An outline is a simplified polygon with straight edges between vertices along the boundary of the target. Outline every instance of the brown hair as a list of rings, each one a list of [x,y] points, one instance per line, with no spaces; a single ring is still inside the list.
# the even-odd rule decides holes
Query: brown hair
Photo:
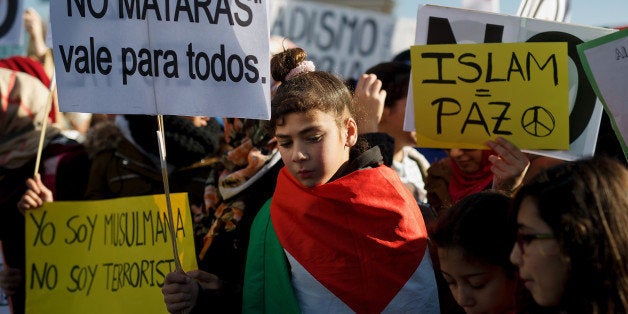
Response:
[[[293,48],[276,54],[271,61],[271,74],[274,80],[282,82],[273,97],[271,104],[271,119],[269,123],[271,134],[274,134],[275,126],[282,123],[282,117],[287,114],[297,112],[304,113],[315,110],[331,113],[338,117],[337,121],[340,125],[342,118],[348,115],[353,116],[353,99],[349,90],[339,78],[329,73],[321,71],[306,71],[286,79],[287,74],[302,62],[306,61],[307,54],[302,48]]]
[[[560,306],[568,312],[597,313],[626,313],[628,309],[628,262],[626,255],[628,246],[628,170],[617,161],[609,158],[596,158],[564,163],[545,170],[540,173],[518,191],[514,200],[515,215],[524,199],[529,198],[536,204],[540,218],[550,226],[563,252],[570,260],[570,274]]]

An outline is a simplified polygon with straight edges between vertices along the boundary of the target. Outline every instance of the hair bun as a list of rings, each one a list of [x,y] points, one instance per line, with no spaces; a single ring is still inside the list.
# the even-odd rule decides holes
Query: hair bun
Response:
[[[277,54],[272,57],[271,62],[271,75],[275,81],[285,82],[289,73],[294,69],[298,67],[301,62],[306,61],[307,57],[307,53],[301,48],[291,48]]]

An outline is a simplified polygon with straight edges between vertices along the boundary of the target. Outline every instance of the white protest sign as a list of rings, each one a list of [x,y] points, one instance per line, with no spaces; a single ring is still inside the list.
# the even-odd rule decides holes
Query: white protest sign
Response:
[[[628,160],[628,107],[625,102],[628,98],[628,90],[626,83],[628,80],[628,30],[624,30],[582,44],[577,47],[584,65],[587,74],[590,79],[597,94],[603,101],[606,109],[626,157]]]
[[[390,50],[392,53],[393,57],[404,51],[409,50],[414,41],[416,28],[416,20],[407,18],[398,18],[395,23],[393,36],[392,38]],[[385,60],[380,60],[380,62],[385,62],[391,59],[387,59]]]
[[[270,15],[272,23],[271,28],[271,34],[286,37],[305,50],[308,54],[308,58],[314,62],[318,70],[331,72],[346,78],[357,78],[369,68],[381,62],[390,60],[393,56],[393,49],[391,45],[395,27],[396,19],[391,16],[371,11],[314,3],[278,0],[273,2]],[[412,37],[407,37],[406,46],[403,50],[408,49],[412,41]],[[396,38],[398,42],[404,40]]]
[[[0,1],[0,45],[22,45],[23,31],[22,12],[23,4],[23,0],[10,0],[6,1]]]
[[[163,0],[145,1],[123,0],[113,1],[69,0],[56,2],[51,7],[51,16],[54,58],[61,110],[98,113],[139,114],[164,114],[198,116],[215,116],[266,119],[270,118],[270,69],[269,64],[268,1],[175,1]]]
[[[570,151],[538,150],[529,152],[566,160],[573,160],[594,154],[603,108],[586,77],[576,49],[578,44],[609,34],[616,30],[583,26],[476,11],[461,9],[427,5],[419,7],[417,18],[417,31],[415,41],[416,45],[432,44],[522,42],[568,42],[569,67]],[[412,86],[410,86],[404,124],[404,130],[411,130],[415,128]]]

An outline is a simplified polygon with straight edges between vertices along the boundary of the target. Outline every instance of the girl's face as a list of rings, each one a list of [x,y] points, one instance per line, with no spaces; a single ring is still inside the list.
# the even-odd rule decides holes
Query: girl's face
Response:
[[[481,166],[483,154],[482,150],[474,149],[450,149],[446,151],[448,155],[464,173],[473,173],[479,170]]]
[[[441,267],[441,271],[457,303],[464,308],[466,313],[505,313],[513,311],[515,306],[515,297],[516,285],[514,279],[508,277],[504,268],[478,261],[474,261],[464,258],[462,248],[453,247],[451,248],[438,248],[438,254]]]
[[[536,202],[531,197],[527,197],[522,200],[517,217],[518,231],[517,242],[514,246],[510,256],[511,262],[519,267],[519,274],[525,286],[531,293],[536,303],[542,306],[558,306],[561,300],[569,273],[570,266],[568,257],[562,253],[558,241],[554,238],[551,228],[540,218]]]
[[[349,148],[354,145],[357,138],[357,128],[355,122],[351,117],[346,119],[339,128],[334,115],[318,110],[312,110],[306,113],[289,113],[281,119],[281,125],[277,124],[275,134],[283,162],[291,175],[305,187],[313,187],[328,182],[338,170],[349,158]]]

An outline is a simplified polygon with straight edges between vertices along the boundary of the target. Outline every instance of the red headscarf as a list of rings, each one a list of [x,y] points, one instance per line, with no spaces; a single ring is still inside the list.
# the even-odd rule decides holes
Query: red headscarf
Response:
[[[41,63],[30,58],[21,56],[15,56],[3,59],[0,59],[0,67],[22,72],[28,74],[37,78],[50,90],[51,80],[47,75],[43,66]],[[52,108],[49,113],[49,117],[53,123],[56,122],[56,104],[53,98]]]
[[[492,163],[488,159],[489,155],[496,154],[491,150],[482,150],[482,158],[479,170],[473,173],[465,173],[460,169],[453,159],[450,158],[450,165],[452,172],[451,179],[449,183],[449,192],[452,203],[455,203],[466,196],[475,193],[485,190],[493,182],[493,174],[491,170]]]

